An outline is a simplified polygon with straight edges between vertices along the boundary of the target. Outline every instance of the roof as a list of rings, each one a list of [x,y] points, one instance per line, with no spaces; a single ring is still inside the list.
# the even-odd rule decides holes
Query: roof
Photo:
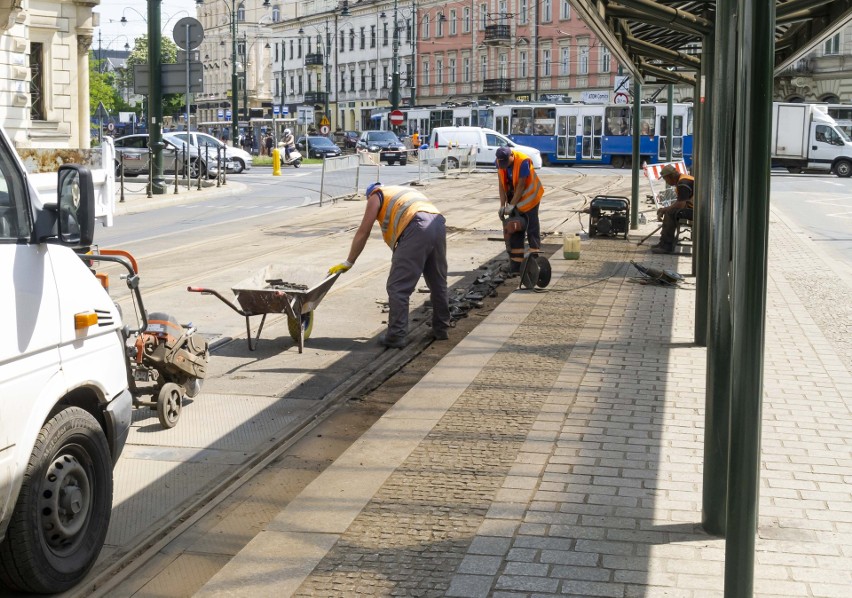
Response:
[[[644,82],[648,76],[656,77],[656,81],[694,83],[695,72],[700,64],[703,35],[713,35],[713,24],[716,20],[716,0],[573,0],[573,4],[589,26],[608,47],[625,68]],[[852,18],[852,0],[776,0],[775,59],[776,75],[822,41],[835,33]]]

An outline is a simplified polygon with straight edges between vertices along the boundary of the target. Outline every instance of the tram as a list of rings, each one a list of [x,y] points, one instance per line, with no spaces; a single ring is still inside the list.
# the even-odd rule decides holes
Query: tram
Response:
[[[494,128],[519,144],[534,147],[540,151],[544,164],[608,164],[619,169],[630,165],[632,154],[632,106],[616,104],[604,105],[531,103],[519,103],[493,107]],[[668,156],[666,147],[668,126],[667,104],[659,103],[642,106],[640,110],[640,153],[642,162],[655,163]],[[691,104],[673,104],[672,125],[673,160],[683,160],[691,166],[693,143],[693,109]]]

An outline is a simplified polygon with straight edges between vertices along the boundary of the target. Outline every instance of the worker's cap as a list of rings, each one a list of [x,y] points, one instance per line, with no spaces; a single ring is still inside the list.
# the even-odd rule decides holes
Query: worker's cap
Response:
[[[369,197],[382,186],[380,182],[375,182],[368,186],[365,193],[366,197]]]
[[[510,157],[512,153],[511,149],[505,146],[504,146],[497,149],[496,154],[496,158],[498,165],[504,166],[508,165]]]
[[[672,175],[678,175],[679,173],[676,167],[671,164],[666,164],[660,171],[661,178]]]

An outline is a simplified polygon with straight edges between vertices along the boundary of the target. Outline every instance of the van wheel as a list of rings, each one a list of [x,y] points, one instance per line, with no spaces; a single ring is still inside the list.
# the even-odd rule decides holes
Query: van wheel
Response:
[[[798,166],[788,166],[787,169],[788,173],[795,174],[799,174],[802,172],[802,168]]]
[[[69,407],[54,415],[40,431],[24,475],[24,479],[5,539],[0,546],[0,581],[13,589],[39,593],[53,593],[66,591],[81,581],[93,565],[102,547],[110,519],[113,487],[111,457],[103,430],[91,414],[78,407]]]
[[[446,163],[447,161],[447,165],[446,167],[451,170],[454,170],[459,168],[459,162],[457,158],[453,157],[448,157]]]
[[[852,173],[852,162],[845,160],[841,160],[836,163],[835,168],[835,174],[839,177],[844,178],[848,178]]]

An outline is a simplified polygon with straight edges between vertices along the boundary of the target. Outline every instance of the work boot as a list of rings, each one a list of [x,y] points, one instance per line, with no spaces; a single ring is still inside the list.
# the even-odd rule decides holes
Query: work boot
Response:
[[[396,348],[400,349],[405,347],[407,343],[404,338],[387,338],[386,333],[381,333],[378,338],[380,344],[387,348]]]
[[[448,340],[448,331],[445,329],[439,329],[437,330],[433,329],[432,334],[433,338],[440,341],[444,340]]]
[[[674,254],[674,247],[666,245],[660,244],[651,248],[651,252],[655,254]]]

